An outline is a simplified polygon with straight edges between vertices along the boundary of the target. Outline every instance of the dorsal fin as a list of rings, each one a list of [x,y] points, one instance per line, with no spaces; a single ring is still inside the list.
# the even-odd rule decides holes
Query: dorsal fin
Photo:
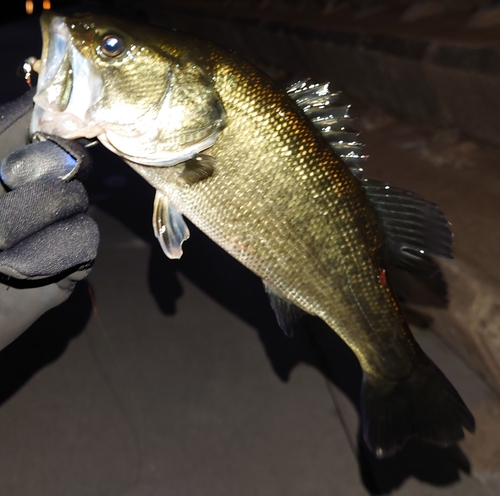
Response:
[[[416,193],[406,190],[393,187],[378,181],[363,179],[362,184],[370,200],[378,214],[381,227],[383,231],[388,262],[396,266],[411,272],[424,272],[435,271],[436,267],[428,255],[434,255],[446,258],[453,258],[453,236],[449,224],[444,215],[435,204],[424,199]]]
[[[355,177],[359,179],[378,215],[385,242],[385,257],[388,263],[411,272],[434,276],[438,268],[429,256],[434,255],[452,259],[452,246],[453,236],[448,222],[436,205],[427,201],[417,194],[410,191],[392,187],[384,183],[363,178],[361,164],[367,157],[362,154],[363,145],[358,141],[358,134],[352,127],[353,120],[349,114],[350,105],[341,103],[341,92],[329,92],[329,83],[314,84],[307,80],[298,82],[287,88],[287,92],[326,139],[335,153],[349,168]]]
[[[311,83],[307,80],[298,82],[287,88],[287,92],[326,139],[335,153],[350,169],[357,178],[361,178],[363,170],[361,166],[366,157],[362,152],[363,144],[358,141],[358,133],[352,128],[353,118],[349,115],[350,105],[341,102],[342,92],[329,92],[329,83]]]

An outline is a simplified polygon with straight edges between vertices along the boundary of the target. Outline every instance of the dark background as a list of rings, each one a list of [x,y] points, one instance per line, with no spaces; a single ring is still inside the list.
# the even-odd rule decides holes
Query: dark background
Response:
[[[7,24],[13,22],[27,19],[31,17],[38,17],[43,11],[42,5],[44,0],[34,0],[34,11],[31,16],[26,13],[24,0],[12,0],[9,4],[8,8],[4,8],[0,17],[0,25]],[[105,0],[100,1],[70,0],[51,0],[51,9],[56,11],[70,7],[76,6],[89,8],[107,6],[111,6],[114,2]]]

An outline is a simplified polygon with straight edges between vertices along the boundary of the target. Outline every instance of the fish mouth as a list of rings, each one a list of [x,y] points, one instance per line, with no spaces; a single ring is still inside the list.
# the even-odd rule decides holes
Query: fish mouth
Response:
[[[102,92],[103,83],[101,78],[90,62],[78,50],[71,42],[71,36],[64,17],[47,12],[41,16],[41,23],[43,43],[40,74],[38,78],[37,89],[34,99],[35,105],[30,130],[31,135],[39,131],[51,134],[55,134],[67,139],[71,139],[83,137],[92,138],[98,135],[103,130],[88,118],[88,112],[99,99]]]

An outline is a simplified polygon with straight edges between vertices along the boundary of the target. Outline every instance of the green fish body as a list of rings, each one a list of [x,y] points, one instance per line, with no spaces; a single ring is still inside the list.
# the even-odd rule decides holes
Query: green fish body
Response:
[[[180,34],[93,15],[43,20],[44,50],[32,130],[56,134],[66,138],[95,137],[123,158],[157,190],[153,221],[155,232],[167,255],[174,259],[182,255],[182,243],[190,235],[181,215],[186,216],[213,240],[263,280],[281,327],[290,335],[297,320],[306,313],[322,318],[347,344],[359,360],[364,376],[361,406],[363,437],[378,457],[390,456],[413,436],[445,447],[463,438],[463,427],[474,430],[474,420],[454,388],[414,341],[386,275],[388,253],[409,265],[427,261],[429,253],[451,257],[451,233],[439,209],[414,194],[360,178],[359,171],[340,158],[346,135],[337,125],[335,98],[324,86],[303,83],[286,90],[235,54],[206,41]],[[85,77],[86,95],[78,97],[79,79]]]

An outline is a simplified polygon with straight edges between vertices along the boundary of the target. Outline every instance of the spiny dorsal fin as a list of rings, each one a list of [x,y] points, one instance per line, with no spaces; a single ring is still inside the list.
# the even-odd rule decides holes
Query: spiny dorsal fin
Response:
[[[279,325],[287,337],[292,337],[294,333],[294,328],[296,324],[306,313],[295,305],[286,299],[268,284],[264,280],[264,286],[269,298],[271,306],[274,312]]]
[[[183,252],[182,247],[183,242],[189,238],[190,232],[182,216],[164,194],[157,190],[154,202],[153,217],[153,227],[155,235],[167,257],[171,259],[177,259],[181,258]]]
[[[363,171],[361,164],[366,158],[362,153],[363,144],[357,141],[358,133],[352,128],[353,120],[349,114],[350,105],[341,103],[341,92],[329,92],[329,83],[313,84],[307,80],[298,82],[286,89],[288,94],[299,106],[310,120],[326,139],[337,156],[342,159],[356,177],[360,178]]]
[[[297,82],[287,89],[288,94],[299,106],[325,138],[335,153],[349,168],[355,177],[360,180],[379,217],[384,237],[386,256],[388,263],[411,272],[434,276],[438,267],[429,256],[434,255],[452,259],[452,244],[453,238],[449,224],[443,214],[436,205],[423,199],[420,195],[406,190],[392,187],[384,183],[363,178],[361,164],[367,157],[362,154],[363,145],[358,141],[358,134],[352,127],[353,120],[349,114],[350,105],[341,104],[341,92],[329,92],[329,83],[313,84],[309,80]]]

